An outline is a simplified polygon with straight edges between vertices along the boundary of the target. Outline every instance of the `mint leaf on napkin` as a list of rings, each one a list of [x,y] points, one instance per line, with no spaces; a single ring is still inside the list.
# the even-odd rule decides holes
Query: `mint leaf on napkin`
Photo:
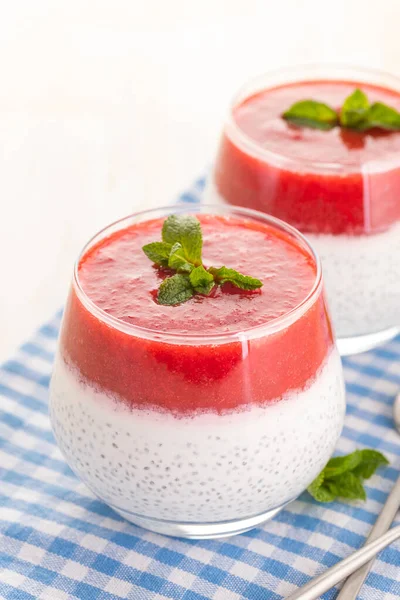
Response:
[[[311,496],[316,500],[320,502],[330,502],[339,497],[354,500],[366,500],[366,494],[363,484],[363,480],[371,477],[379,466],[388,466],[389,462],[384,455],[377,451],[372,449],[365,449],[363,450],[357,450],[349,455],[334,457],[330,459],[325,467],[307,489]]]
[[[323,471],[326,478],[330,478],[335,477],[342,474],[347,471],[351,471],[355,469],[360,463],[362,459],[362,454],[360,450],[356,450],[356,451],[350,454],[343,456],[339,456],[331,458]]]
[[[361,454],[361,460],[359,464],[354,469],[354,473],[358,476],[364,479],[369,479],[375,472],[380,466],[387,466],[389,462],[384,455],[377,451],[372,449],[366,449],[359,451]]]
[[[308,492],[311,494],[314,499],[320,502],[330,502],[334,500],[336,496],[336,494],[330,490],[329,486],[324,485],[324,475],[322,471],[316,479],[312,482],[308,488]]]
[[[330,490],[335,496],[353,500],[366,500],[366,493],[360,478],[352,472],[348,471],[326,482]]]

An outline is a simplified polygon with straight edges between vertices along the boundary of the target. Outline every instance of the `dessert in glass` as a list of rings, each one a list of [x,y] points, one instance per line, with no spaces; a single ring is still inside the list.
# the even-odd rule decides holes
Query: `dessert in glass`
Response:
[[[223,133],[215,165],[206,194],[206,201],[221,201],[263,211],[286,221],[305,234],[321,258],[329,303],[340,351],[343,355],[366,350],[394,337],[400,328],[400,131],[387,131],[377,128],[361,131],[340,127],[324,130],[298,126],[282,118],[282,113],[296,102],[311,98],[335,108],[339,114],[345,98],[357,88],[366,93],[371,102],[382,102],[400,111],[400,80],[386,74],[368,70],[326,66],[284,70],[259,77],[245,85],[234,100]]]
[[[342,371],[326,304],[319,260],[305,238],[291,226],[257,211],[225,206],[177,206],[137,213],[102,230],[85,246],[77,262],[63,321],[51,385],[50,412],[55,437],[69,465],[98,497],[133,523],[164,534],[188,537],[215,537],[235,534],[259,525],[304,491],[329,460],[342,429],[345,407]],[[259,278],[264,286],[253,291],[241,290],[228,282],[214,286],[208,295],[197,294],[186,301],[171,307],[158,303],[157,289],[169,271],[152,264],[141,248],[159,238],[164,221],[171,213],[196,215],[203,233],[203,265],[227,266]]]

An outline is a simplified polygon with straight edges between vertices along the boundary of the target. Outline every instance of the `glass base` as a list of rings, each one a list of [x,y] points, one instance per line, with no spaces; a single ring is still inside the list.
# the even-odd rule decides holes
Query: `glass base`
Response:
[[[258,515],[242,519],[207,523],[181,522],[171,521],[141,516],[126,510],[122,510],[112,507],[117,513],[132,523],[151,531],[169,536],[196,539],[209,539],[233,536],[247,531],[259,526],[272,518],[289,503],[286,503],[281,506]]]
[[[394,338],[400,331],[399,327],[393,327],[376,333],[337,339],[337,345],[340,355],[344,356],[361,353],[370,350],[387,342]]]

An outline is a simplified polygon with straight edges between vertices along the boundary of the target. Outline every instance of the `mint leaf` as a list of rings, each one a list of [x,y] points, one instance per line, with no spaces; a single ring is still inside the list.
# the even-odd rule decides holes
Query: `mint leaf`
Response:
[[[337,496],[353,500],[366,500],[366,494],[361,478],[354,473],[349,471],[341,474],[329,482],[329,487],[332,493],[333,493]]]
[[[160,285],[157,298],[159,303],[163,305],[174,305],[182,303],[190,299],[193,295],[194,291],[188,276],[180,274],[176,274],[171,277],[165,279]]]
[[[201,294],[208,295],[211,291],[214,286],[214,279],[213,275],[206,270],[202,265],[200,265],[192,270],[189,277],[191,283],[193,287],[196,292]]]
[[[172,246],[168,260],[168,266],[173,269],[179,272],[190,273],[194,266],[193,264],[188,262],[185,257],[184,251],[182,246],[178,241]]]
[[[334,500],[336,496],[335,494],[331,492],[324,482],[324,475],[322,471],[318,476],[310,485],[307,490],[314,499],[320,502],[330,502]]]
[[[329,460],[324,470],[324,473],[327,478],[334,477],[343,473],[347,471],[351,471],[357,467],[361,463],[362,459],[362,455],[361,451],[357,450],[349,455],[333,457]]]
[[[298,126],[304,126],[317,129],[328,130],[338,125],[339,120],[337,113],[334,109],[323,103],[312,100],[304,100],[294,103],[282,116],[284,119]]]
[[[190,215],[170,215],[164,222],[162,230],[162,236],[163,242],[173,245],[177,243],[181,244],[184,255],[188,263],[192,263],[197,266],[202,263],[202,238],[201,225],[197,218]]]
[[[361,480],[358,476],[351,472],[345,472],[331,479],[325,477],[325,471],[322,471],[307,489],[307,490],[314,499],[320,502],[333,502],[337,497],[341,497],[354,500],[359,499],[366,500],[366,495]]]
[[[390,463],[383,454],[375,450],[371,449],[366,449],[359,451],[361,455],[361,460],[358,466],[354,470],[353,472],[360,477],[364,479],[369,479],[375,472],[380,466],[386,466]]]
[[[378,128],[391,131],[396,131],[400,130],[400,114],[397,110],[386,105],[380,102],[372,103],[367,115],[367,121],[363,129]]]
[[[362,450],[357,450],[349,455],[334,457],[330,459],[323,470],[308,488],[309,493],[317,500],[321,502],[329,502],[339,497],[354,500],[366,500],[366,495],[362,480],[370,478],[378,467],[389,464],[385,456],[376,450],[370,449],[364,449]]]
[[[142,249],[148,258],[154,263],[161,266],[167,266],[168,264],[169,255],[171,250],[171,244],[164,242],[153,242],[143,246]]]
[[[234,286],[244,290],[254,290],[263,286],[263,284],[260,280],[240,273],[233,269],[223,266],[217,269],[215,268],[210,268],[209,270],[220,285],[222,285],[227,282],[229,282],[234,285]]]
[[[357,89],[346,98],[340,113],[340,124],[345,127],[352,128],[362,128],[368,118],[368,113],[370,106],[368,99],[365,93],[359,89]]]

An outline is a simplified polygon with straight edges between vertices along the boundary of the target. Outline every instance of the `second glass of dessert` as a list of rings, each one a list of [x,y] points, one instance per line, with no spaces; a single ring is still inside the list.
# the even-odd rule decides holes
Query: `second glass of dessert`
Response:
[[[97,496],[130,521],[157,532],[188,537],[210,537],[235,534],[262,523],[305,490],[329,460],[342,428],[345,406],[342,372],[325,300],[319,260],[303,236],[285,223],[252,210],[229,207],[179,207],[137,213],[106,228],[87,244],[77,262],[63,323],[51,386],[51,419],[56,439],[70,466]]]
[[[260,77],[245,85],[234,100],[223,133],[214,169],[207,190],[207,201],[221,201],[264,211],[288,222],[305,234],[321,257],[329,302],[341,354],[348,354],[369,349],[393,337],[399,331],[400,317],[400,81],[394,77],[370,70],[321,66],[281,71]]]

